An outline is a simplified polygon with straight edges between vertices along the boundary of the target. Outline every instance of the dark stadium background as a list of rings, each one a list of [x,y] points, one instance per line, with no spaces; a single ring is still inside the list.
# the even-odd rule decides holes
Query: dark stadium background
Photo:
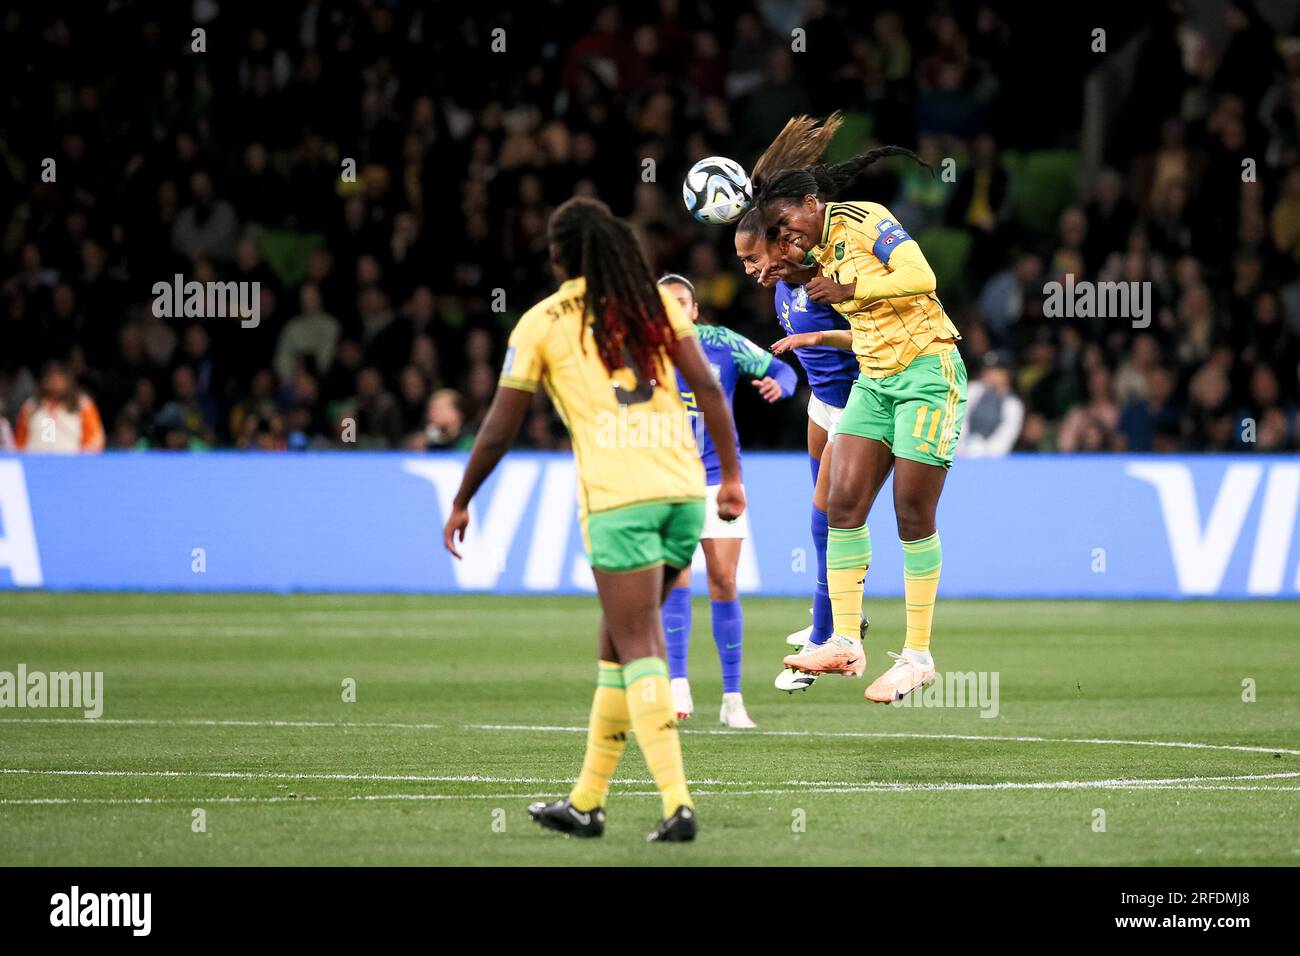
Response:
[[[1072,4],[705,2],[472,4],[355,2],[10,4],[0,16],[0,416],[13,423],[50,360],[65,361],[101,414],[109,448],[465,448],[491,397],[506,334],[520,313],[549,290],[543,235],[548,211],[575,192],[596,194],[635,224],[656,267],[695,279],[705,314],[766,344],[778,336],[770,305],[733,263],[730,229],[695,224],[681,206],[680,179],[693,159],[721,153],[748,165],[791,114],[846,111],[836,157],[876,142],[910,145],[933,163],[954,157],[959,178],[951,185],[898,161],[863,179],[860,196],[888,204],[920,241],[940,277],[939,293],[959,326],[971,376],[1006,377],[1026,407],[1019,450],[1272,450],[1300,448],[1297,376],[1300,347],[1300,14],[1295,2]],[[1069,271],[1080,278],[1151,280],[1157,315],[1145,334],[1122,320],[1075,321],[1042,317],[1042,284]],[[152,285],[180,273],[187,279],[260,280],[264,291],[258,329],[227,320],[164,320],[151,316]],[[803,447],[802,401],[767,411],[742,389],[736,409],[746,447]],[[531,447],[565,447],[563,431],[541,398],[520,442]],[[993,218],[969,215],[976,181],[987,187]],[[337,423],[353,416],[358,441],[343,443]],[[1242,184],[1242,159],[1257,160],[1258,183]],[[791,53],[791,28],[805,28],[807,52]],[[340,181],[342,159],[356,159],[357,183]],[[1241,419],[1257,421],[1257,441],[1242,443]],[[194,26],[206,30],[206,52],[190,51]],[[45,158],[57,160],[57,182],[40,181]],[[1089,49],[1095,27],[1106,30],[1106,53]],[[655,159],[656,182],[642,183],[643,160]],[[505,29],[506,52],[490,49],[496,27]],[[505,312],[492,311],[495,289],[504,290]]]

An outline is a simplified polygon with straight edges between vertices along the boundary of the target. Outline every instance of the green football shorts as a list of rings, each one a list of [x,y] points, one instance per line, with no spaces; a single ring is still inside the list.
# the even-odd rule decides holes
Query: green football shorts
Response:
[[[959,352],[955,347],[949,352],[916,357],[902,372],[880,379],[858,376],[837,429],[837,435],[850,435],[882,441],[890,447],[895,457],[946,468],[951,465],[964,418],[967,387],[967,373]]]
[[[682,569],[690,565],[699,541],[705,514],[705,505],[702,499],[638,503],[588,515],[583,524],[584,540],[592,569],[605,572],[630,572],[661,565]]]

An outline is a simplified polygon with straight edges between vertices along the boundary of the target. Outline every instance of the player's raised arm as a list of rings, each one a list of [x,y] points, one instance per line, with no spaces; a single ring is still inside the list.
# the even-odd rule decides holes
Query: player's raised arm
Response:
[[[697,339],[693,335],[677,339],[672,352],[673,362],[695,394],[696,401],[717,452],[722,473],[722,479],[718,497],[718,514],[727,520],[739,517],[745,510],[745,500],[733,423],[725,397],[707,362]]]
[[[793,334],[785,337],[772,344],[770,348],[773,355],[779,355],[795,349],[821,346],[849,350],[853,348],[851,329],[827,329]]]
[[[480,430],[475,439],[467,466],[444,527],[444,543],[448,551],[457,558],[461,556],[455,544],[462,541],[469,522],[468,504],[512,445],[526,415],[532,399],[531,392],[502,385],[498,387]]]
[[[775,359],[773,355],[743,336],[737,336],[743,344],[745,358],[738,361],[738,367],[751,378],[751,382],[765,401],[773,403],[791,396],[797,387],[798,379],[793,367],[785,362]]]
[[[886,299],[935,293],[937,285],[937,279],[919,244],[898,227],[904,238],[884,261],[889,273],[881,276],[858,276],[855,282],[854,297],[868,303]]]

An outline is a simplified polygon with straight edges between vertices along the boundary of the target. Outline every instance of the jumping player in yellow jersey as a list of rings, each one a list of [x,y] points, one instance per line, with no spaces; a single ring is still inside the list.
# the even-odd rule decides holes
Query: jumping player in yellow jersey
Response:
[[[694,391],[699,411],[720,454],[721,479],[716,500],[719,518],[732,521],[744,512],[745,502],[730,410],[698,343],[694,326],[671,296],[656,285],[631,229],[598,201],[574,197],[555,210],[548,227],[549,255],[561,288],[524,314],[511,335],[498,390],[477,437],[444,530],[445,547],[456,557],[469,522],[469,502],[512,444],[538,386],[543,384],[571,434],[579,475],[578,511],[602,609],[597,686],[590,717],[586,756],[576,784],[567,799],[530,805],[529,814],[543,827],[583,838],[602,835],[609,782],[632,730],[662,795],[663,818],[647,839],[668,842],[693,840],[697,823],[684,771],[666,661],[660,607],[681,570],[690,566],[705,518],[705,480],[692,425],[677,388],[677,370]]]
[[[859,632],[864,582],[872,551],[866,517],[891,469],[898,534],[903,548],[907,630],[902,654],[891,654],[895,663],[866,689],[867,700],[889,703],[934,680],[935,668],[929,649],[942,552],[934,517],[964,418],[967,373],[955,344],[960,336],[936,295],[936,279],[919,246],[886,208],[876,203],[832,201],[871,164],[889,155],[916,155],[899,147],[881,147],[841,164],[783,171],[765,182],[756,200],[767,224],[819,267],[819,274],[805,284],[810,300],[830,304],[849,321],[851,332],[812,332],[789,337],[777,346],[837,345],[854,349],[860,371],[838,426],[829,487],[827,572],[834,632],[830,640],[785,658],[786,667],[806,673],[861,675],[866,665]]]

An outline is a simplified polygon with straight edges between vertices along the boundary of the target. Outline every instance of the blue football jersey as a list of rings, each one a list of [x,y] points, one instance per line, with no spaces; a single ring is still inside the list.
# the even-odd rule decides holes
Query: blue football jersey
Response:
[[[858,363],[853,351],[827,346],[797,348],[794,352],[804,368],[813,394],[824,403],[839,408],[846,406],[851,388],[859,373]],[[818,331],[849,330],[850,326],[847,320],[830,306],[810,301],[804,286],[793,286],[780,279],[775,286],[775,307],[778,320],[788,334]]]
[[[726,327],[700,324],[696,326],[699,342],[730,407],[732,403],[737,382],[742,378],[756,379],[770,376],[780,385],[783,398],[793,394],[798,381],[793,367],[776,359],[768,352],[738,333]],[[716,448],[700,414],[694,392],[677,370],[678,384],[682,399],[691,417],[708,484],[713,485],[721,482],[721,468]],[[737,453],[739,457],[739,443],[737,438]]]

